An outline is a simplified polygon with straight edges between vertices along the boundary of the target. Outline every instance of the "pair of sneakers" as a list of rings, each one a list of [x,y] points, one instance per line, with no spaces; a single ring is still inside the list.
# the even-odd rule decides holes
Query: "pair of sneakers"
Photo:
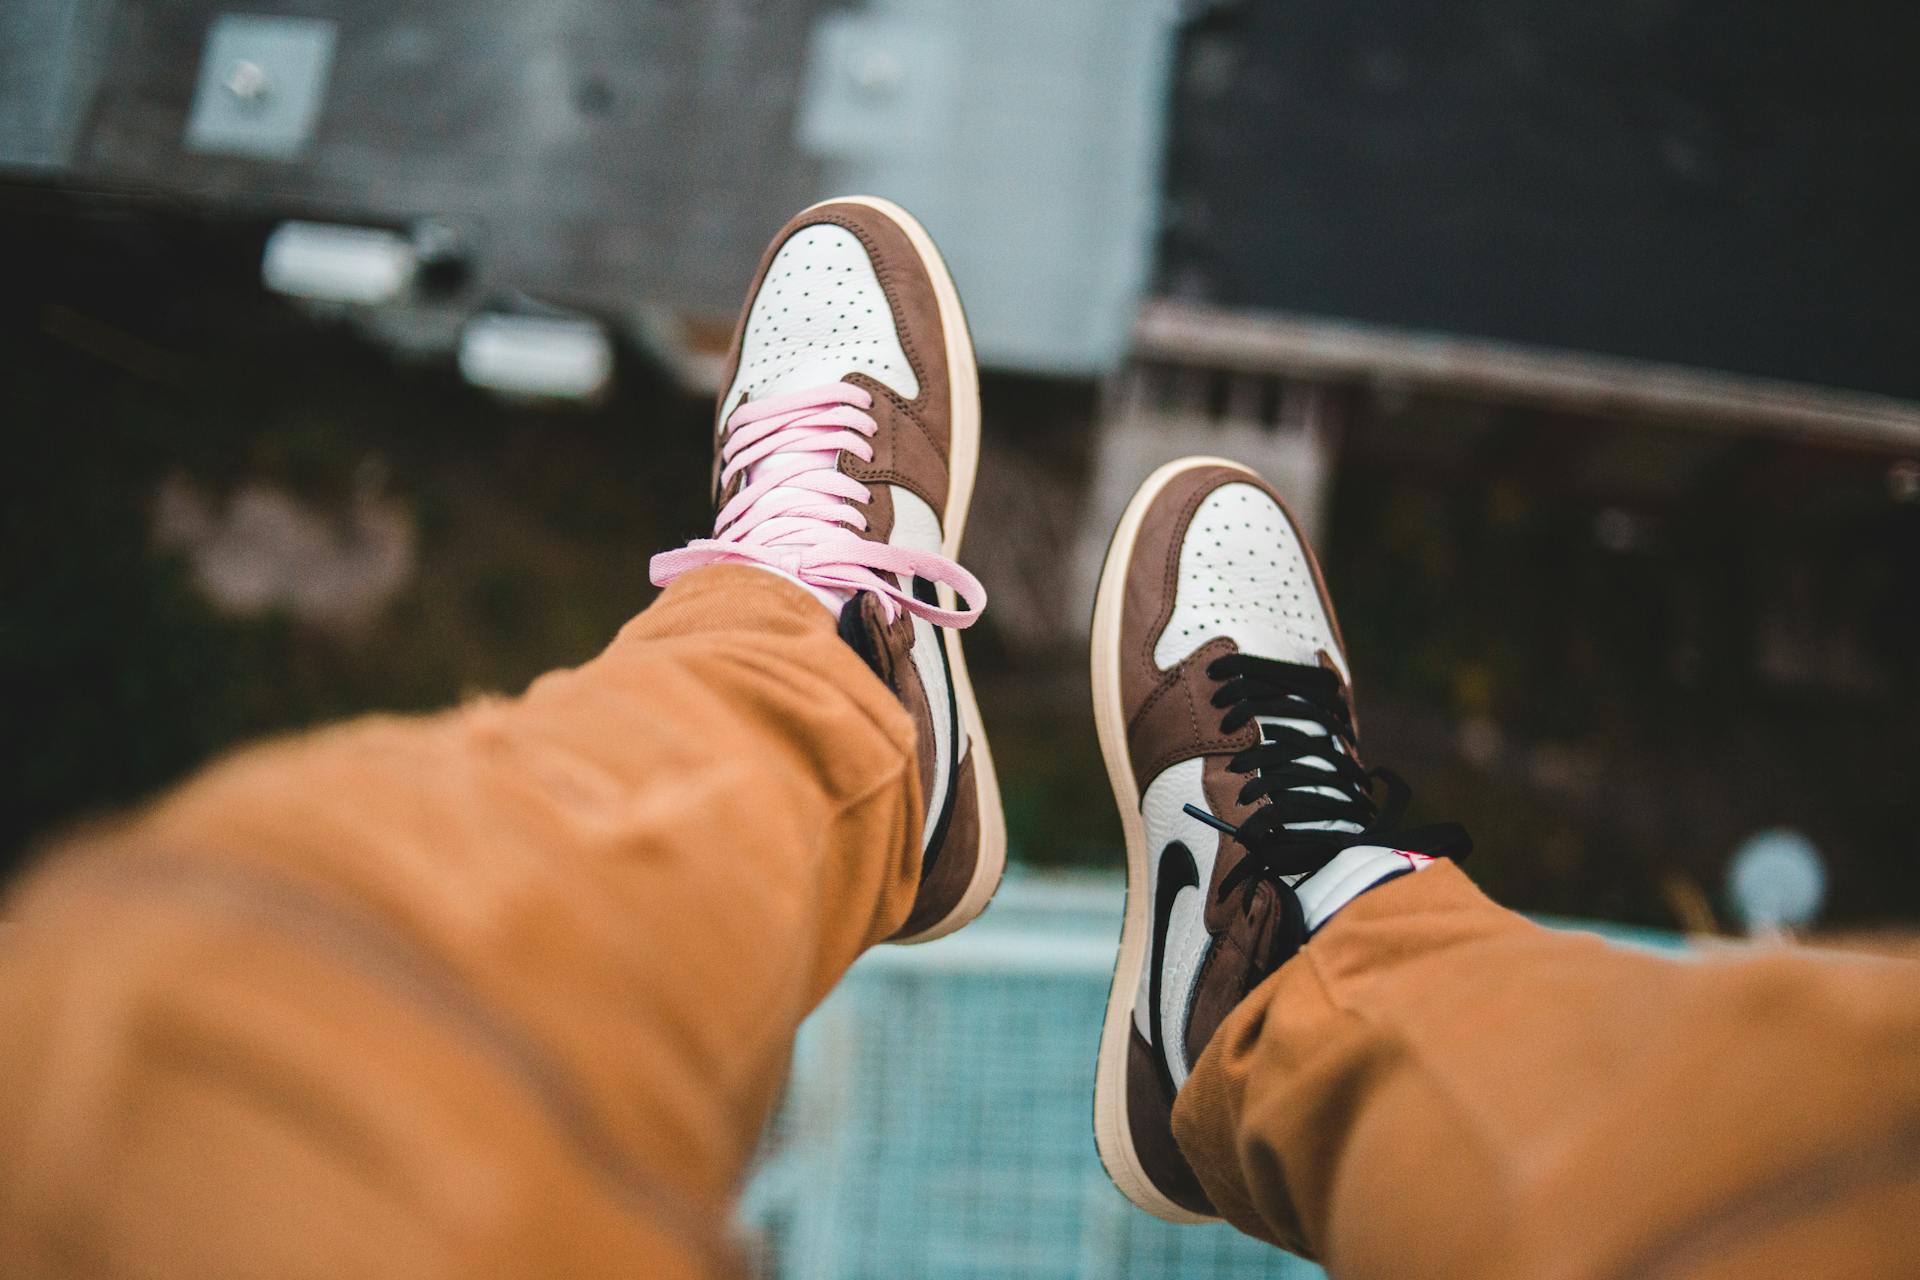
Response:
[[[1276,492],[1249,469],[1221,459],[1189,458],[1159,469],[1131,500],[1108,551],[1093,616],[1092,677],[1097,732],[1125,829],[1129,879],[1127,909],[1099,1054],[1094,1105],[1097,1147],[1118,1188],[1142,1208],[1173,1221],[1205,1221],[1213,1210],[1172,1137],[1171,1105],[1209,1039],[1232,1009],[1342,906],[1370,887],[1467,848],[1458,827],[1398,832],[1406,786],[1360,763],[1346,651],[1315,558]],[[750,562],[794,579],[838,613],[841,634],[904,705],[917,729],[925,808],[919,893],[896,942],[925,942],[955,931],[983,911],[1004,871],[1006,839],[998,786],[959,638],[986,603],[980,584],[956,562],[979,459],[980,415],[975,361],[959,296],[932,240],[907,212],[884,200],[852,196],[807,208],[775,235],[750,289],[734,338],[718,414],[715,534],[654,559],[656,585],[712,562]]]

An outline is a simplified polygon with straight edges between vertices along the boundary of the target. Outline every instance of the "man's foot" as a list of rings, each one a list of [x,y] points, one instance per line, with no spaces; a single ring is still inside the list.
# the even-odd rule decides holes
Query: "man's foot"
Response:
[[[1192,457],[1156,471],[1131,501],[1110,546],[1098,591],[1092,638],[1092,680],[1098,735],[1125,829],[1129,874],[1127,909],[1097,1067],[1095,1133],[1102,1160],[1119,1189],[1143,1209],[1177,1223],[1208,1220],[1214,1211],[1172,1137],[1172,1102],[1211,1036],[1234,1007],[1342,906],[1372,886],[1469,847],[1459,827],[1395,832],[1407,798],[1403,782],[1360,764],[1344,643],[1315,558],[1278,496],[1251,471],[1223,460]],[[1384,807],[1370,796],[1376,773],[1387,782]]]
[[[986,603],[979,582],[956,562],[978,462],[980,417],[976,366],[960,300],[939,253],[920,224],[898,206],[872,197],[849,197],[810,207],[773,238],[750,289],[734,338],[718,414],[715,534],[654,558],[651,577],[657,586],[704,564],[754,563],[795,580],[840,613],[840,632],[902,701],[917,727],[925,809],[921,884],[912,912],[893,942],[924,942],[957,930],[984,910],[1005,868],[1005,830],[997,783],[958,636]]]

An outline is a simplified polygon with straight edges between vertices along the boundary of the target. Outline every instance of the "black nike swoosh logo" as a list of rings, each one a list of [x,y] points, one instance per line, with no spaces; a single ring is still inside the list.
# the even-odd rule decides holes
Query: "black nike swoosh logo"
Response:
[[[1154,1062],[1167,1096],[1173,1097],[1174,1087],[1163,1037],[1162,1014],[1162,987],[1167,935],[1176,898],[1180,890],[1199,887],[1198,869],[1191,851],[1180,841],[1172,841],[1163,849],[1154,889],[1154,917],[1149,976],[1149,1040],[1154,1053]]]

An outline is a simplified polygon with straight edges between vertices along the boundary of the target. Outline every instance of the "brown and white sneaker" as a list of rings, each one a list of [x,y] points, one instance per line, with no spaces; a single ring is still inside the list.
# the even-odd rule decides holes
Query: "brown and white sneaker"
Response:
[[[704,564],[753,563],[799,582],[840,614],[840,632],[900,699],[916,725],[925,802],[922,873],[918,899],[894,942],[925,942],[959,929],[985,909],[1005,869],[1005,830],[997,782],[958,635],[984,608],[985,592],[957,560],[979,457],[980,414],[976,365],[960,298],[935,245],[914,217],[886,200],[855,195],[802,210],[772,239],[753,281],[735,333],[717,415],[714,535],[654,558],[651,575],[657,586]]]
[[[1396,776],[1360,764],[1345,646],[1314,555],[1278,495],[1252,471],[1223,459],[1188,458],[1158,470],[1134,496],[1111,543],[1098,589],[1092,639],[1092,685],[1099,739],[1121,814],[1129,859],[1127,907],[1098,1060],[1094,1112],[1098,1149],[1115,1185],[1139,1207],[1174,1222],[1208,1221],[1214,1209],[1175,1142],[1170,1121],[1174,1100],[1211,1037],[1233,1008],[1343,906],[1368,888],[1470,847],[1457,825],[1396,832],[1408,793]],[[1370,793],[1376,776],[1386,782],[1386,803],[1377,806]]]

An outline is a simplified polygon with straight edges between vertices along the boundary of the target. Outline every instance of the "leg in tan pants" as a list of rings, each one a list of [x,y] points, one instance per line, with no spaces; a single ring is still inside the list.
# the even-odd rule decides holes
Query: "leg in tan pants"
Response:
[[[482,701],[431,719],[376,718],[248,751],[212,769],[129,824],[71,842],[14,892],[0,950],[0,1272],[188,1276],[715,1275],[734,1268],[725,1233],[731,1200],[782,1082],[794,1030],[862,950],[901,926],[918,878],[921,801],[912,727],[902,707],[836,634],[832,615],[800,587],[753,568],[727,565],[689,574],[585,667],[544,677],[519,699]]]
[[[73,843],[19,889],[0,954],[0,1267],[13,1274],[418,1276],[516,1273],[693,1276],[725,1273],[727,1206],[776,1094],[795,1027],[861,950],[899,927],[917,879],[919,794],[909,722],[804,591],[751,568],[706,569],[673,588],[592,664],[542,680],[524,696],[426,720],[372,720],[247,753],[209,772],[132,824]],[[1338,1276],[1902,1275],[1920,1207],[1920,989],[1904,964],[1799,955],[1679,964],[1540,929],[1494,906],[1444,864],[1363,894],[1227,1019],[1179,1097],[1176,1130],[1215,1204],[1243,1229],[1325,1258]]]
[[[1175,1106],[1176,1137],[1216,1207],[1244,1231],[1321,1259],[1340,1280],[1352,1277],[1884,1277],[1920,1274],[1920,969],[1906,962],[1804,952],[1674,961],[1539,927],[1490,903],[1454,866],[1442,864],[1361,895],[1237,1008],[1209,1043]]]

